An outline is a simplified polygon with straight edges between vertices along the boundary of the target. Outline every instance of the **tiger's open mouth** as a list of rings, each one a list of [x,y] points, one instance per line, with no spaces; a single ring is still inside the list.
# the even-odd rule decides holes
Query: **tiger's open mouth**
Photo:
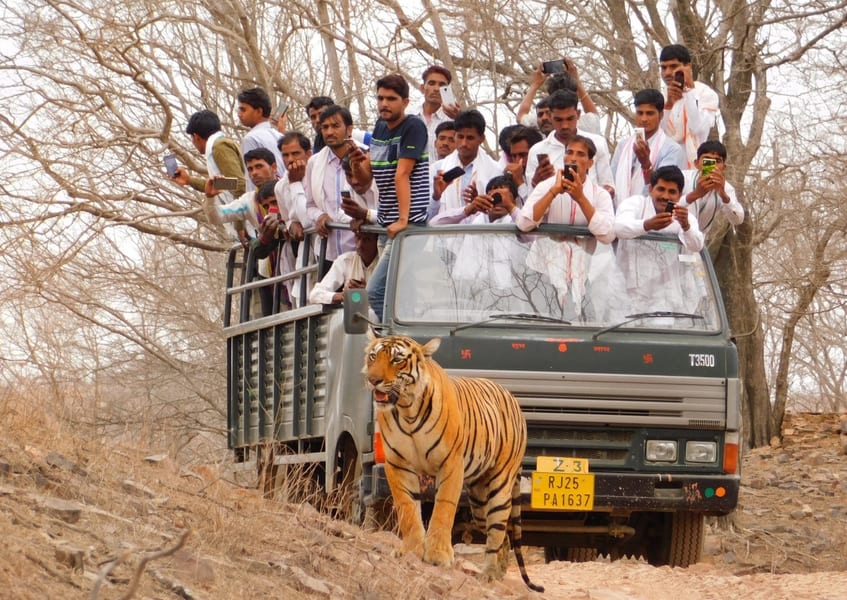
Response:
[[[375,402],[383,404],[396,403],[398,396],[392,393],[387,393],[378,389],[373,389],[373,395]]]

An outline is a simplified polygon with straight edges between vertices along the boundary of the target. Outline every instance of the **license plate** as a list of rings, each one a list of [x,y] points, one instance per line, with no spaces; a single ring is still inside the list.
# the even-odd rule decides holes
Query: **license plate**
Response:
[[[571,473],[584,474],[589,472],[589,460],[584,458],[570,458],[547,456],[538,456],[536,459],[536,471],[540,472],[559,473]]]
[[[535,509],[585,511],[592,510],[594,502],[594,474],[588,474],[539,472],[535,470],[532,474],[531,507]]]

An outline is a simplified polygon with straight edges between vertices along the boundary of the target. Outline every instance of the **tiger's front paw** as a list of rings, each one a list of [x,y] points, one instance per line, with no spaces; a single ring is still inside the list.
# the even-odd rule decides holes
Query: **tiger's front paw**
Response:
[[[404,538],[399,548],[395,553],[396,556],[402,556],[412,554],[420,558],[422,558],[424,554],[424,546],[423,539],[419,537],[412,537],[410,538]]]
[[[448,566],[452,564],[454,556],[453,548],[448,537],[444,539],[432,537],[428,537],[424,546],[423,561],[438,566]]]

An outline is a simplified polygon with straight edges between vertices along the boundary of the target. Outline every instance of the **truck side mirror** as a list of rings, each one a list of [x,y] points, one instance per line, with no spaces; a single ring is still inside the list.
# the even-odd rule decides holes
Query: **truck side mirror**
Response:
[[[370,309],[366,290],[362,289],[349,289],[344,291],[343,303],[344,323],[344,329],[346,334],[362,334],[366,332],[370,322],[368,318],[369,310]]]

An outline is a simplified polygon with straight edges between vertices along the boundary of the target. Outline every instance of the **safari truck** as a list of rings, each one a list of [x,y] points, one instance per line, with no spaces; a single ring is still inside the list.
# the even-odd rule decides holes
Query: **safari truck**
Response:
[[[379,333],[442,340],[435,359],[453,375],[491,378],[509,389],[520,402],[529,430],[522,474],[523,543],[543,547],[547,560],[589,561],[601,553],[611,557],[642,556],[653,565],[687,566],[700,559],[705,516],[729,514],[736,507],[739,489],[740,388],[737,356],[709,255],[687,252],[674,237],[651,235],[610,245],[598,243],[585,228],[549,225],[524,234],[509,224],[407,228],[394,242]],[[261,282],[251,282],[252,257],[239,261],[231,254],[224,329],[227,342],[229,444],[239,461],[252,461],[277,475],[305,468],[318,488],[352,519],[385,522],[391,509],[373,403],[362,373],[367,328],[373,319],[364,290],[348,290],[343,307],[306,304],[307,279],[319,276],[315,263],[266,282],[277,289],[296,281],[293,292],[299,308],[251,319],[251,297]],[[459,507],[454,532],[459,540],[471,519],[466,507]],[[434,497],[434,481],[422,481],[424,509]]]

